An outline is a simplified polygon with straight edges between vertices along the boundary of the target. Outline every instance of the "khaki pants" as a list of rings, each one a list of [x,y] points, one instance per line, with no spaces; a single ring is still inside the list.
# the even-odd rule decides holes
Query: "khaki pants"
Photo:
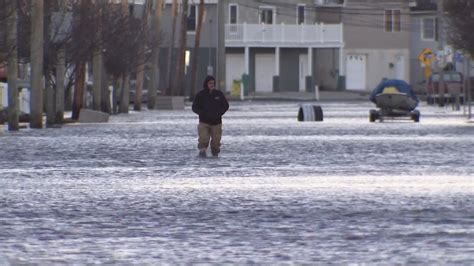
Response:
[[[211,150],[213,154],[218,154],[220,151],[221,140],[222,130],[222,124],[216,125],[211,125],[204,123],[199,123],[198,126],[198,149],[202,150],[207,148],[209,146],[209,142],[210,142]]]

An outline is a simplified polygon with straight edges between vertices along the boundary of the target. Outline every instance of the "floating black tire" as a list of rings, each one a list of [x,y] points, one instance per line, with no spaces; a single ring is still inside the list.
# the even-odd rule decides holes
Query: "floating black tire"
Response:
[[[323,121],[323,111],[321,107],[316,105],[311,105],[307,104],[301,106],[298,112],[298,121]]]

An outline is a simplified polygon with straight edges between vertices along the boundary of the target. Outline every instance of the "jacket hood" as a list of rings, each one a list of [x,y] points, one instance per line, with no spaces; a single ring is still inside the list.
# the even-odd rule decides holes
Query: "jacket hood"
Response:
[[[209,81],[213,80],[215,83],[215,78],[213,76],[209,75],[205,78],[205,79],[203,83],[203,87],[204,89],[208,89],[207,84]]]

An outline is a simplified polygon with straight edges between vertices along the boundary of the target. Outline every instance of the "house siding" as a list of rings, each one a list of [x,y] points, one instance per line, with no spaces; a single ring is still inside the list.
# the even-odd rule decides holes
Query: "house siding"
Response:
[[[343,15],[342,20],[344,24],[344,39],[345,43],[344,54],[344,61],[347,55],[359,54],[367,56],[367,72],[366,81],[367,87],[365,90],[370,91],[379,83],[382,78],[395,78],[394,65],[398,57],[403,57],[403,76],[406,81],[410,81],[410,40],[411,36],[410,19],[408,1],[396,1],[384,0],[376,1],[348,0],[346,4],[347,8]],[[400,32],[385,32],[384,17],[384,11],[388,9],[401,11],[400,20]]]

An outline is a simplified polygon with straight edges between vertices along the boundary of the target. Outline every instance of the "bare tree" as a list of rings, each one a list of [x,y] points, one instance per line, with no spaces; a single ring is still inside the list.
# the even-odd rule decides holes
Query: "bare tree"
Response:
[[[161,16],[163,4],[163,0],[155,0],[156,5],[155,6],[155,12],[152,19],[151,36],[152,40],[151,51],[151,81],[148,87],[148,94],[147,105],[148,109],[154,109],[155,107],[157,87],[159,83],[158,79],[159,63],[158,61],[159,57],[159,49],[160,49],[159,45],[161,21]]]
[[[195,40],[192,59],[192,73],[191,84],[190,99],[193,100],[196,92],[196,82],[197,70],[199,55],[200,39],[201,35],[201,31],[204,14],[204,0],[200,0],[199,7],[198,16],[198,20],[195,38]]]
[[[136,69],[136,83],[135,87],[134,110],[136,111],[141,111],[142,97],[142,93],[144,82],[145,75],[144,71],[145,67],[145,59],[146,43],[143,42],[139,44],[140,48],[139,53],[139,63]],[[151,7],[149,1],[145,1],[145,9],[142,18],[144,22],[142,26],[147,33],[148,26],[148,22],[147,24],[149,14]]]
[[[468,53],[474,58],[474,36],[472,33],[472,27],[474,24],[474,2],[469,0],[450,0],[445,2],[445,9],[448,14],[448,18],[447,22],[449,26],[448,36],[453,46]]]

